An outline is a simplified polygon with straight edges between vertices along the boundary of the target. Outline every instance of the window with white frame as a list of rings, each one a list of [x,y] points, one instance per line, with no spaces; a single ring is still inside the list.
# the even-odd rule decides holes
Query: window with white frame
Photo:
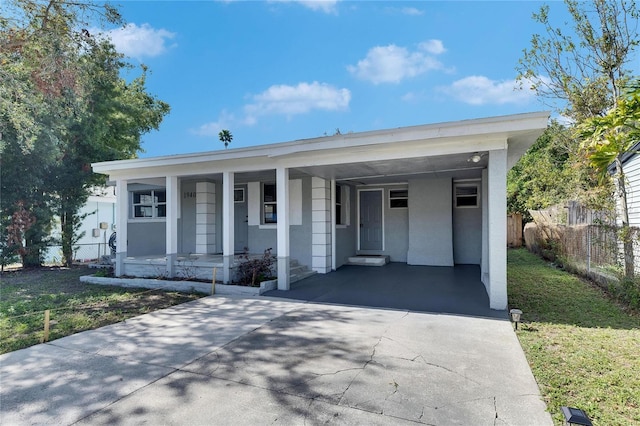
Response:
[[[162,218],[166,217],[166,190],[147,190],[145,191],[136,191],[132,193],[133,218]]]
[[[463,183],[454,185],[454,194],[455,200],[454,200],[456,208],[475,208],[479,207],[480,203],[479,190],[479,185],[476,183],[469,183],[461,184]]]
[[[389,207],[392,209],[404,208],[408,208],[408,189],[390,189],[389,192]]]
[[[350,186],[343,184],[336,184],[335,197],[335,211],[336,225],[338,226],[345,227],[350,225]]]
[[[263,184],[262,205],[262,224],[273,224],[277,223],[277,207],[276,188],[276,184],[270,183]]]

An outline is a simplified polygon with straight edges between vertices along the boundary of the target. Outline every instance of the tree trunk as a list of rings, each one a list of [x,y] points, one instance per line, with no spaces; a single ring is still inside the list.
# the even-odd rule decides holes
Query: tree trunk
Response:
[[[629,279],[633,279],[635,274],[634,259],[633,234],[629,224],[629,219],[626,188],[625,183],[625,178],[620,157],[618,156],[615,161],[616,165],[616,172],[617,176],[616,181],[618,191],[619,203],[622,217],[621,219],[622,225],[620,234],[622,239],[624,256],[625,278]]]
[[[63,264],[68,267],[72,266],[73,257],[74,217],[73,213],[67,212],[63,210],[60,216],[61,224],[62,242],[61,240],[63,259]]]
[[[38,267],[42,266],[41,258],[40,254],[41,246],[35,242],[32,238],[25,237],[25,249],[21,255],[21,259],[23,267],[26,268]]]

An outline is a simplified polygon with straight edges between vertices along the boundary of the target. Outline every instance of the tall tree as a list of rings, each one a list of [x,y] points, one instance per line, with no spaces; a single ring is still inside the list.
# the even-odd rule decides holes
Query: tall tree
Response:
[[[615,174],[616,192],[621,214],[621,236],[624,248],[625,266],[625,276],[632,279],[634,275],[634,267],[633,236],[630,230],[625,176],[621,157],[640,141],[640,89],[636,88],[620,98],[614,108],[610,110],[603,116],[592,117],[579,125],[578,130],[583,139],[582,148],[585,152],[591,166],[598,171],[603,179],[609,178],[609,167],[615,163]]]
[[[225,150],[231,142],[233,138],[232,133],[228,130],[224,129],[219,132],[219,139],[223,144],[224,142]]]
[[[565,0],[564,4],[571,18],[569,22],[560,22],[552,15],[553,9],[544,4],[532,18],[542,26],[543,31],[532,36],[530,47],[526,48],[516,68],[521,85],[531,87],[542,101],[555,108],[556,112],[568,118],[568,128],[589,118],[603,115],[614,106],[620,90],[632,75],[626,67],[640,41],[638,33],[638,8],[633,0],[595,0],[588,2]],[[578,138],[562,136],[556,133],[550,146],[562,146],[568,156],[564,165],[571,178],[562,182],[564,192],[592,207],[608,205],[609,188],[600,186],[593,173],[581,166],[584,162]],[[532,171],[545,169],[547,158],[532,151],[521,158],[520,163]],[[529,187],[544,188],[548,183],[548,174],[532,173],[529,182],[523,182]],[[520,192],[520,206],[538,204],[542,198],[527,200],[527,192]],[[518,177],[512,172],[509,185],[517,187],[512,179]],[[551,191],[557,195],[563,191]]]
[[[540,98],[552,103],[560,113],[577,122],[590,117],[604,115],[615,103],[620,94],[620,89],[628,81],[629,71],[626,67],[634,50],[639,45],[638,26],[639,12],[634,1],[624,0],[594,0],[590,2],[582,2],[575,0],[564,0],[572,20],[571,24],[561,23],[556,27],[552,22],[549,5],[543,5],[533,19],[544,27],[544,34],[533,34],[530,48],[524,50],[517,68],[519,81],[523,84],[530,85]]]
[[[64,261],[69,264],[73,257],[72,249],[79,221],[78,211],[87,199],[89,188],[102,182],[102,178],[91,173],[90,162],[132,158],[140,149],[140,134],[158,127],[169,106],[145,92],[146,67],[142,67],[142,75],[129,83],[120,77],[121,70],[130,67],[108,42],[88,32],[88,20],[100,19],[112,24],[122,23],[118,11],[110,5],[86,1],[50,0],[11,0],[0,22],[0,146],[3,197],[0,201],[1,220],[6,222],[19,202],[34,214],[36,222],[25,234],[28,256],[22,258],[25,266],[40,264],[43,245],[46,241],[53,214],[60,216]]]

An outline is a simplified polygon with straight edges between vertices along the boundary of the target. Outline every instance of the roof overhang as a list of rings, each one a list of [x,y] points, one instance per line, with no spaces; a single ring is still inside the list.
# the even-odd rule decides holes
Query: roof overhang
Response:
[[[94,172],[108,175],[111,180],[122,179],[141,179],[168,176],[190,177],[225,172],[255,172],[284,167],[327,178],[340,179],[381,176],[406,176],[420,174],[441,174],[453,170],[474,170],[486,167],[486,157],[479,163],[467,162],[469,154],[476,152],[483,153],[493,150],[508,149],[508,167],[512,167],[547,127],[549,112],[530,113],[355,133],[235,149],[138,159],[92,163]],[[366,176],[355,176],[359,172],[366,172]]]

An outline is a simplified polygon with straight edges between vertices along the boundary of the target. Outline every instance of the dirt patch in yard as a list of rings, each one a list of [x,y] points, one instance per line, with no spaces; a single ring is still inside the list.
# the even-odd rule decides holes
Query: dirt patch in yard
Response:
[[[197,299],[204,295],[169,291],[127,288],[87,284],[79,281],[79,276],[91,274],[95,271],[84,266],[76,266],[71,268],[49,267],[5,271],[0,276],[0,354],[37,344],[44,338],[44,310],[50,310],[51,327],[49,340],[114,323],[139,315]]]

